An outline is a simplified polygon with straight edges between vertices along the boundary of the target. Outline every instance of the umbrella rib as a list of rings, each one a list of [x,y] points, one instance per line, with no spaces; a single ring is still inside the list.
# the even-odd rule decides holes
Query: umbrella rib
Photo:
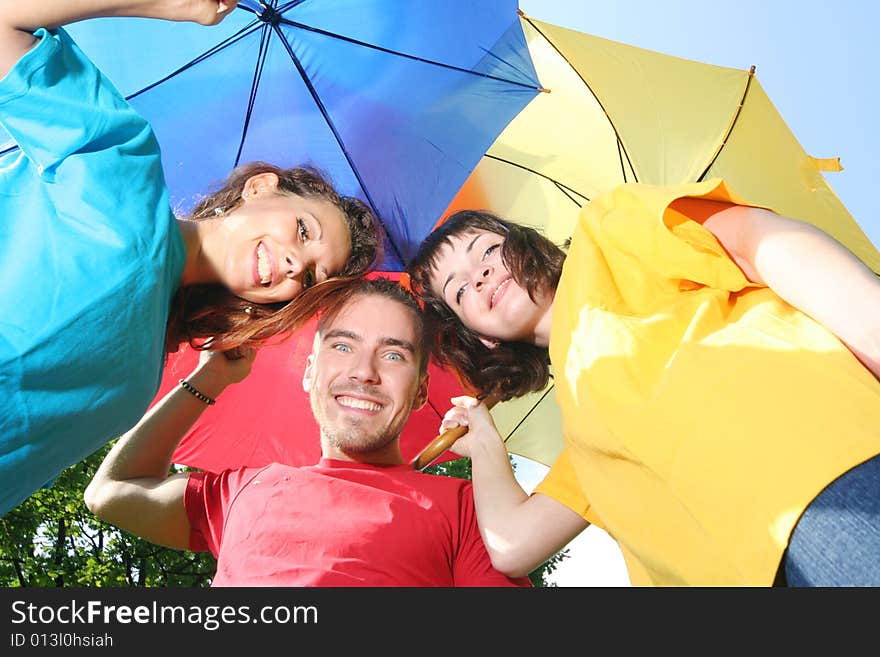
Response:
[[[520,420],[504,439],[503,443],[506,443],[525,421],[544,400],[549,393],[554,390],[555,384],[551,384],[540,398],[532,407]]]
[[[585,195],[557,180],[528,167],[524,165],[487,153],[483,156],[492,159],[518,168],[533,174],[546,180],[558,187],[561,191],[573,193],[585,199],[589,202],[590,198]],[[567,193],[566,195],[581,208],[581,204]]]
[[[131,100],[161,84],[216,53],[226,47],[240,40],[256,29],[259,24],[255,22],[244,27],[236,33],[216,45],[209,50],[162,78],[142,89],[133,93],[126,97],[126,100]],[[19,145],[14,145],[0,151],[0,157],[4,156],[19,149]],[[252,11],[243,6],[237,8]]]
[[[728,140],[740,116],[750,89],[755,70],[753,65],[749,71],[746,83],[739,105],[729,126],[722,140],[710,162],[700,176],[695,181],[702,182],[720,155]]]
[[[258,88],[260,82],[268,51],[268,43],[269,31],[265,25],[261,35],[256,65],[246,112],[239,145],[234,162],[234,168],[239,165],[240,160],[252,115]]]
[[[348,163],[374,214],[381,224],[385,227],[384,221],[380,215],[371,195],[364,182],[358,169],[344,145],[343,140],[301,63],[296,56],[287,40],[277,25],[272,25],[288,54],[298,71],[311,96],[316,104],[328,127],[331,131],[343,155]],[[395,255],[401,263],[405,263],[402,253],[391,237],[391,233],[386,228],[385,235]]]
[[[307,0],[290,0],[292,1],[283,5],[277,9],[277,13],[283,13],[301,4]]]
[[[174,71],[163,78],[126,97],[126,100],[130,100],[142,94],[163,83],[207,58],[247,36],[259,27],[258,21],[248,25],[207,51]]]
[[[558,182],[554,180],[553,183],[557,188],[561,192],[567,196],[572,202],[580,208],[584,206],[575,198],[570,194],[572,194],[565,186]],[[586,200],[589,201],[589,199]]]
[[[252,8],[242,4],[238,4],[235,9],[237,10],[241,10],[246,11],[253,14],[257,17],[259,15],[257,11],[256,10]]]
[[[284,18],[280,18],[279,22],[291,26],[356,45],[427,64],[459,72],[518,86],[527,89],[541,91],[541,87],[511,80],[497,76],[468,69],[404,53],[373,44],[330,32]]]
[[[443,416],[430,398],[427,401],[429,406],[442,421]]]
[[[545,40],[559,55],[578,77],[590,92],[604,113],[609,124],[614,132],[618,142],[618,148],[623,152],[633,174],[635,182],[639,182],[628,152],[624,146],[619,132],[605,107],[592,88],[577,69],[547,36],[529,17],[522,16]],[[621,160],[622,177],[626,180],[626,174]]]

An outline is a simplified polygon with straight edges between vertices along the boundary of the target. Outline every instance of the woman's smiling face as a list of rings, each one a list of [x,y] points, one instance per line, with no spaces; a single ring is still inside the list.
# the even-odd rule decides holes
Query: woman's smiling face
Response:
[[[350,233],[342,210],[327,200],[278,193],[273,185],[250,185],[250,180],[239,206],[222,219],[217,227],[224,237],[219,243],[224,252],[211,260],[218,263],[218,280],[239,297],[258,303],[286,302],[297,296],[305,289],[342,271],[351,253]]]
[[[447,304],[465,326],[489,340],[535,342],[535,329],[548,307],[531,300],[527,291],[513,279],[502,259],[503,236],[483,229],[474,229],[449,238],[448,243],[439,246],[430,278],[431,291]]]

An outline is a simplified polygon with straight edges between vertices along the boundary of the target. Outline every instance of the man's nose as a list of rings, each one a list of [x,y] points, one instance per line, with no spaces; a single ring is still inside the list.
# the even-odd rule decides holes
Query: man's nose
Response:
[[[352,361],[349,373],[349,379],[361,382],[374,384],[378,383],[380,379],[374,356],[372,353],[361,353]]]

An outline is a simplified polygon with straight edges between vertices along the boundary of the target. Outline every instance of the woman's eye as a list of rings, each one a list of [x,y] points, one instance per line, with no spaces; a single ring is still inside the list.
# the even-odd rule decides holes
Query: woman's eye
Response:
[[[297,218],[297,223],[298,233],[301,240],[306,241],[309,237],[309,232],[307,226],[302,218]]]
[[[455,300],[457,304],[460,304],[463,295],[467,286],[463,284],[457,291],[455,296]]]
[[[315,277],[311,270],[307,270],[304,275],[303,281],[305,290],[311,287],[315,284]]]
[[[485,259],[491,255],[500,245],[498,244],[494,244],[486,249],[485,253],[484,251],[483,259]]]

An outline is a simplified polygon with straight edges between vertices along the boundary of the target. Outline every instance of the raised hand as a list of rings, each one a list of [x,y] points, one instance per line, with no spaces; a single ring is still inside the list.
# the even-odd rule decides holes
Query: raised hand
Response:
[[[164,4],[168,5],[167,13],[159,17],[177,21],[192,21],[206,26],[219,24],[238,5],[238,0],[167,0]]]
[[[239,382],[246,378],[250,372],[257,350],[252,348],[238,348],[233,353],[207,350],[201,352],[198,366],[194,372],[211,379],[214,383],[223,387]]]
[[[86,19],[104,17],[138,17],[193,22],[205,25],[217,25],[238,5],[238,0],[155,0],[151,2],[143,0],[79,0],[75,3],[68,0],[48,0],[17,2],[13,0],[0,0],[0,77],[5,76],[11,68],[36,42],[32,32],[39,28],[52,29]]]
[[[486,404],[473,397],[461,396],[450,399],[453,406],[445,415],[441,423],[440,432],[457,427],[467,427],[468,431],[451,446],[450,450],[461,456],[473,457],[473,451],[480,441],[493,446],[500,443],[503,447],[503,441],[496,428],[492,417]]]

